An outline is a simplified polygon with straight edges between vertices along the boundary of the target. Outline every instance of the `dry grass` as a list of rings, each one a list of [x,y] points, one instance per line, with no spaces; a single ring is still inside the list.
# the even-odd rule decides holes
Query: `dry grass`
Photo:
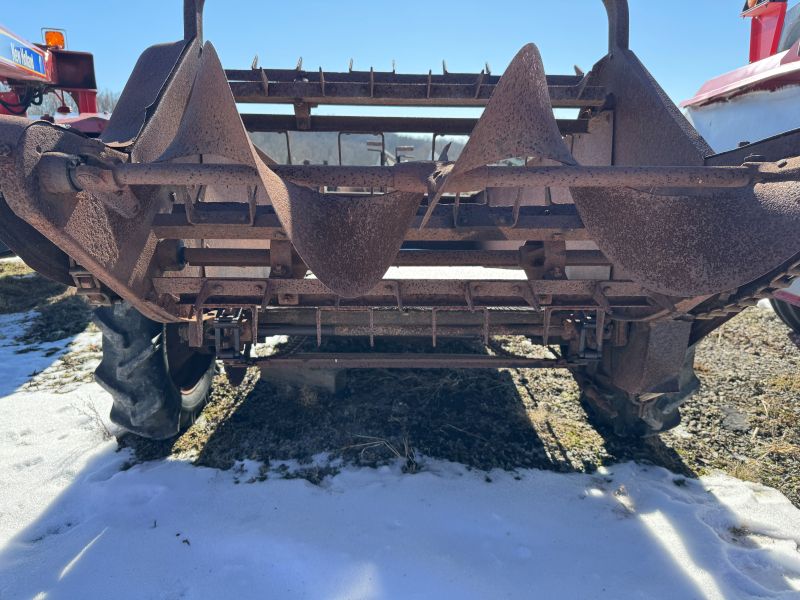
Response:
[[[38,307],[36,316],[27,326],[25,332],[18,340],[26,343],[33,344],[52,342],[76,335],[85,330],[90,321],[91,315],[91,309],[84,299],[73,294],[69,293],[61,295]]]
[[[766,381],[766,386],[771,389],[778,392],[792,392],[800,394],[800,373],[784,373],[771,378]]]
[[[75,335],[85,329],[90,321],[91,309],[83,299],[74,295],[74,289],[45,278],[35,273],[21,261],[12,259],[0,261],[0,314],[9,314],[36,310],[36,315],[26,325],[25,332],[16,340],[30,345],[19,352],[36,350],[36,344],[56,341]]]
[[[28,267],[25,263],[18,259],[4,259],[0,261],[0,277],[29,275],[33,273],[33,270]]]
[[[34,309],[66,293],[68,288],[62,284],[51,281],[34,273],[20,261],[0,261],[0,314],[16,313]]]

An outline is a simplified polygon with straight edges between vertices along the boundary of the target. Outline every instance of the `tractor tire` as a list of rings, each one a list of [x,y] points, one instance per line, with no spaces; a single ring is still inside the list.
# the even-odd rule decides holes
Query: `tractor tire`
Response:
[[[695,349],[691,347],[687,350],[682,370],[678,378],[678,391],[670,393],[635,395],[609,385],[605,379],[583,371],[574,374],[581,390],[581,403],[586,411],[591,422],[602,430],[611,431],[616,437],[629,438],[645,438],[657,435],[674,428],[680,424],[681,417],[679,407],[687,401],[701,385],[693,369]]]
[[[771,299],[770,302],[777,315],[794,333],[800,334],[800,307],[781,300]]]
[[[612,391],[602,390],[588,386],[581,394],[581,402],[594,425],[612,432],[615,436],[625,438],[645,438],[660,434],[677,426],[681,419],[679,407],[693,391],[661,395],[653,399],[642,400],[618,390]]]
[[[29,267],[45,277],[59,283],[69,286],[75,285],[69,271],[69,260],[68,256],[29,224],[20,218],[11,209],[0,193],[0,239],[5,247],[5,252],[12,252],[22,259]]]
[[[103,358],[95,373],[95,379],[113,398],[111,420],[128,431],[143,437],[153,439],[172,438],[191,425],[210,397],[212,381],[216,372],[215,356],[189,347],[180,337],[177,325],[158,323],[147,318],[125,301],[95,310],[94,321],[102,333]]]

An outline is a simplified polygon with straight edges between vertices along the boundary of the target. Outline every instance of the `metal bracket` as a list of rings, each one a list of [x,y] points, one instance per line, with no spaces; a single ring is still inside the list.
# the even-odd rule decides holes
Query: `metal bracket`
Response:
[[[76,288],[76,294],[85,297],[92,305],[109,306],[112,304],[111,300],[108,294],[103,291],[101,282],[93,275],[70,258],[69,261],[70,266],[69,273],[72,278]]]
[[[216,354],[220,359],[229,360],[239,360],[243,358],[242,351],[246,344],[242,344],[242,335],[245,322],[245,308],[238,308],[231,311],[224,311],[214,318],[212,326]],[[252,313],[251,326],[253,337],[252,341],[256,342],[257,330],[257,307],[253,306],[249,309]]]
[[[527,281],[525,285],[519,285],[514,287],[514,291],[520,294],[531,307],[537,310],[541,310],[541,304],[535,291],[534,285],[535,285],[533,281]]]
[[[310,120],[311,118],[310,112],[311,108],[310,104],[300,101],[294,103],[294,110],[297,129],[303,131],[310,130],[311,126]]]
[[[386,291],[392,292],[396,300],[398,309],[401,311],[403,310],[403,303],[401,294],[400,283],[397,281],[384,281],[383,284]]]
[[[561,235],[555,234],[552,240],[544,241],[544,251],[545,255],[543,268],[544,270],[544,278],[549,279],[562,279],[566,277],[566,243]]]

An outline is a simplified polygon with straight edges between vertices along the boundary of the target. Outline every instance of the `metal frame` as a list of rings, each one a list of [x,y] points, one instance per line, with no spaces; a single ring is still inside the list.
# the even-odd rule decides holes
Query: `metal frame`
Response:
[[[48,125],[0,121],[0,179],[11,210],[74,259],[73,272],[87,292],[105,297],[116,294],[154,320],[184,323],[189,345],[216,348],[228,360],[265,366],[558,367],[595,370],[626,393],[666,393],[682,364],[696,315],[730,291],[746,286],[800,250],[792,240],[800,220],[800,158],[769,161],[738,153],[706,159],[711,153],[629,49],[629,10],[625,0],[604,0],[609,22],[609,53],[587,74],[546,76],[536,47],[524,46],[502,76],[480,73],[404,74],[370,71],[334,72],[263,68],[223,71],[213,46],[202,43],[202,0],[184,0],[184,41],[148,49],[139,61],[110,125],[106,145]],[[249,361],[238,347],[275,332],[323,337],[327,335],[430,336],[431,344],[450,336],[526,335],[538,343],[566,345],[564,359],[553,362],[514,358],[437,355],[292,356]],[[251,145],[247,131],[281,132],[288,138],[288,130],[381,134],[392,131],[471,136],[458,159],[402,163],[393,166],[279,165]],[[481,119],[378,118],[311,115],[317,105],[485,106]],[[382,279],[390,265],[471,265],[517,269],[524,279]],[[292,104],[295,115],[239,115],[235,103]],[[214,276],[214,269],[268,267],[270,274]],[[596,280],[569,279],[568,267],[595,267]],[[555,121],[552,107],[579,107],[579,119]],[[599,249],[575,251],[569,244],[590,241]],[[647,366],[635,355],[641,344],[647,347]]]

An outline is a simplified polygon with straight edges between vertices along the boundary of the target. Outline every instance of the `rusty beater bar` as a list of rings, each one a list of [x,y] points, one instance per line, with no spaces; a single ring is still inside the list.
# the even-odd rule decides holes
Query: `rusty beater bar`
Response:
[[[453,176],[448,182],[447,189],[453,192],[465,192],[492,187],[637,187],[641,188],[664,187],[736,188],[745,187],[759,179],[759,172],[747,166],[731,167],[686,167],[654,166],[632,167],[599,166],[515,167],[486,166]],[[425,193],[428,189],[427,181],[440,166],[428,161],[394,166],[341,166],[311,165],[307,166],[277,165],[271,167],[276,174],[295,183],[312,187],[331,186],[372,187],[392,188],[399,191]],[[113,166],[113,180],[118,185],[256,185],[260,183],[256,170],[243,165],[211,164],[154,163],[146,164],[131,163]],[[91,192],[94,185],[91,179],[82,177],[86,167],[77,166],[75,178]]]

